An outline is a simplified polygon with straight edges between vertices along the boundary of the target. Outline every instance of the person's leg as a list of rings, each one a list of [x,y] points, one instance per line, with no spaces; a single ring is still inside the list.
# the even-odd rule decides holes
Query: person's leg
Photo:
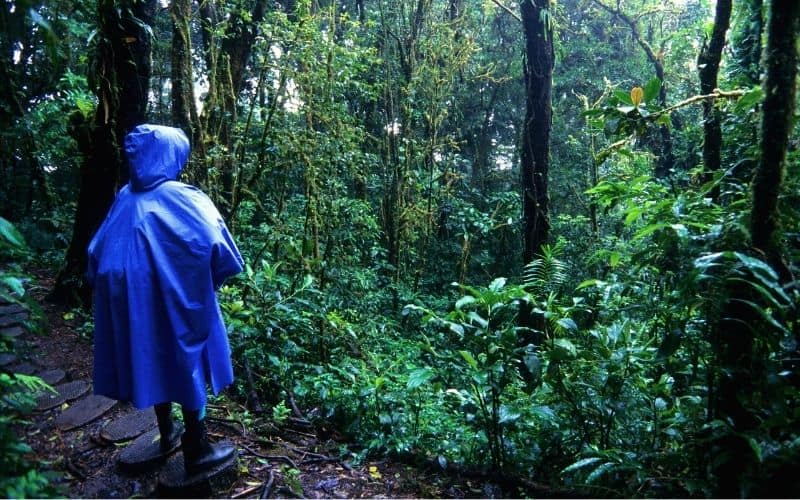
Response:
[[[188,410],[182,408],[185,427],[185,431],[181,439],[182,448],[184,456],[184,462],[186,473],[190,475],[209,470],[231,458],[235,451],[233,446],[221,444],[211,444],[208,440],[207,432],[204,420],[204,410]]]
[[[178,444],[181,429],[176,426],[172,418],[171,412],[172,408],[172,404],[168,402],[166,403],[156,404],[154,408],[158,424],[159,431],[161,436],[160,443],[162,451],[165,452],[174,449]]]

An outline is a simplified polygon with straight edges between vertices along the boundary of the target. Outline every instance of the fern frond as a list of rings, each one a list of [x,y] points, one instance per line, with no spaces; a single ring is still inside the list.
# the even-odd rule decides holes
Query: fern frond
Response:
[[[544,297],[555,291],[564,284],[565,284],[568,278],[567,271],[567,266],[564,262],[557,258],[558,248],[555,249],[548,245],[543,245],[541,253],[541,258],[535,260],[525,265],[523,273],[523,286],[537,297]]]

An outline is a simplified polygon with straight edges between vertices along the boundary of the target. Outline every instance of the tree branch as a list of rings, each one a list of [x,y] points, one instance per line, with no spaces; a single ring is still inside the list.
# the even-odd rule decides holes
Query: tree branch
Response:
[[[520,16],[513,11],[508,7],[503,4],[498,0],[490,0],[494,3],[499,7],[504,10],[518,21],[522,23],[522,20]]]
[[[736,99],[744,95],[746,91],[741,89],[728,91],[724,91],[718,88],[708,94],[696,95],[679,102],[673,105],[658,111],[651,114],[650,117],[654,119],[664,114],[669,113],[679,108],[701,101],[722,98]]]

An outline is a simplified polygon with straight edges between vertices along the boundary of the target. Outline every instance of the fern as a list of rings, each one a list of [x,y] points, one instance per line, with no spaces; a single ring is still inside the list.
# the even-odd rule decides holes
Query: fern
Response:
[[[564,285],[568,279],[567,272],[567,267],[565,263],[556,257],[562,249],[558,246],[554,248],[548,245],[544,245],[541,250],[541,258],[536,259],[525,265],[523,273],[523,287],[536,298],[543,299],[558,291],[560,287]]]

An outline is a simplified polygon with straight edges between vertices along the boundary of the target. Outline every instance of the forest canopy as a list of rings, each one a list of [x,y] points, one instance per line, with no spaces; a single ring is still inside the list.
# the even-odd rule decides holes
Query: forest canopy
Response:
[[[218,291],[229,332],[237,381],[228,397],[280,419],[292,413],[335,429],[347,439],[341,453],[355,460],[384,455],[484,467],[557,487],[575,487],[593,497],[796,496],[800,493],[799,343],[800,159],[796,101],[800,5],[794,0],[163,0],[6,0],[0,11],[0,235],[0,293],[12,300],[33,268],[58,276],[50,298],[88,312],[91,294],[85,281],[86,247],[128,175],[121,139],[139,123],[158,123],[184,129],[193,150],[181,180],[205,191],[221,211],[245,258],[246,271]]]

